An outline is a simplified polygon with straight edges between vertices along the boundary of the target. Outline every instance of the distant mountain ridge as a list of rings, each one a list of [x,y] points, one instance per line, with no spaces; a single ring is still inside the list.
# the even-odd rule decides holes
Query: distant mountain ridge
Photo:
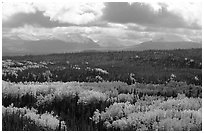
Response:
[[[180,49],[201,48],[202,48],[202,43],[199,43],[187,41],[173,42],[163,40],[159,40],[144,42],[143,43],[131,46],[122,46],[118,47],[110,45],[106,47],[103,47],[98,44],[91,39],[87,37],[79,35],[74,34],[70,34],[65,37],[61,38],[50,36],[50,38],[46,39],[25,40],[17,36],[18,37],[12,38],[3,38],[2,41],[2,55],[5,56],[26,55],[37,55],[42,54],[63,53],[77,52],[88,51],[133,51],[154,50],[165,50]]]
[[[147,41],[149,42],[144,42],[140,44],[128,47],[129,48],[125,48],[125,50],[136,51],[151,50],[166,50],[181,49],[185,49],[198,48],[202,48],[202,43],[191,42],[187,41],[174,42],[162,41]]]
[[[35,55],[42,54],[61,53],[74,52],[78,52],[86,50],[94,50],[100,48],[100,46],[96,43],[90,39],[83,38],[83,40],[79,40],[79,38],[77,41],[71,40],[66,42],[55,38],[51,38],[46,40],[28,40],[16,39],[18,40],[11,39],[6,38],[2,39],[2,54],[5,55]]]

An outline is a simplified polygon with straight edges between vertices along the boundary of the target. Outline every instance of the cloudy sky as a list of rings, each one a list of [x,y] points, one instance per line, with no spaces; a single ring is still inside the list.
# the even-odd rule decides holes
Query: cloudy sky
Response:
[[[175,0],[164,1],[158,0],[150,1],[143,0],[143,2],[129,2],[99,3],[101,2],[93,3],[81,3],[49,2],[15,2],[15,3],[4,1],[2,5],[2,37],[4,38],[28,40],[36,41],[37,40],[53,38],[66,41],[67,36],[81,36],[89,38],[96,42],[102,46],[117,45],[117,46],[124,45],[134,45],[146,41],[155,40],[176,41],[190,41],[201,42],[202,38],[202,7],[201,0],[187,0],[183,1]]]

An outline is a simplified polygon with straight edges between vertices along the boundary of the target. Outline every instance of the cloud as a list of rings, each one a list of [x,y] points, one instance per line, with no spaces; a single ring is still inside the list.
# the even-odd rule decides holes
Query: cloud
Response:
[[[20,13],[31,14],[36,12],[36,10],[30,3],[26,2],[20,3],[19,1],[19,3],[3,2],[2,5],[2,18],[3,22],[8,21],[12,15],[14,15]]]
[[[103,19],[114,23],[134,23],[147,26],[165,27],[176,28],[184,27],[187,28],[200,28],[201,26],[201,9],[202,9],[198,3],[192,4],[194,3],[182,3],[178,4],[178,2],[171,2],[166,3],[156,2],[132,3],[131,4],[123,2],[118,2],[116,3],[106,3],[106,7],[104,11],[104,14]]]
[[[63,4],[59,3],[50,3],[48,4],[36,4],[38,10],[43,11],[45,16],[49,16],[52,22],[53,21],[58,21],[61,23],[67,23],[78,24],[78,25],[82,24],[86,24],[90,22],[94,21],[101,17],[103,13],[102,10],[104,7],[103,3],[67,3]]]
[[[165,6],[168,12],[172,13],[184,19],[185,23],[187,23],[187,25],[200,27],[201,29],[202,21],[202,1],[200,0],[195,0],[175,1],[168,1],[162,0],[162,1],[157,0],[150,3],[147,2],[147,4],[151,5],[153,8],[158,11],[160,10],[162,6]],[[153,7],[158,7],[156,8]]]
[[[10,18],[10,20],[4,23],[2,23],[3,27],[8,27],[12,28],[17,27],[21,27],[25,25],[34,25],[43,27],[47,27],[47,28],[51,27],[64,26],[69,26],[74,24],[60,23],[56,21],[50,21],[50,18],[46,16],[44,16],[42,11],[37,11],[33,14],[18,13],[14,15]]]
[[[74,24],[76,25],[87,24],[94,21],[98,20],[103,14],[102,9],[104,8],[104,4],[102,3],[72,3],[66,2],[68,3],[64,3],[54,2],[56,3],[51,2],[45,3],[41,2],[25,3],[6,3],[6,1],[3,5],[3,12],[2,16],[4,25],[7,26],[18,26],[18,24],[22,23],[33,24],[34,22],[38,23],[38,24],[46,27],[50,27],[58,25],[59,26],[66,26],[66,24]],[[14,19],[18,19],[17,23],[16,25],[13,21]]]
[[[87,3],[46,3],[15,3],[3,4],[3,11],[2,16],[3,24],[2,36],[7,38],[29,40],[56,39],[67,41],[68,35],[77,35],[90,38],[102,46],[110,46],[134,45],[145,41],[156,40],[163,38],[170,41],[191,41],[202,42],[202,33],[201,29],[202,25],[201,16],[201,4],[192,2],[184,2],[179,4],[179,2],[159,1],[156,0],[152,2],[144,0],[140,3]]]
[[[142,0],[139,4],[139,2],[128,3],[126,2],[92,3],[88,3],[80,2],[82,3],[58,2],[20,2],[12,2],[3,2],[2,14],[3,26],[12,27],[17,27],[22,26],[26,24],[35,25],[39,25],[45,27],[51,27],[77,25],[91,25],[89,26],[100,24],[104,22],[111,24],[115,23],[119,24],[123,24],[132,23],[143,26],[178,28],[184,27],[185,28],[194,28],[201,29],[202,22],[202,18],[201,16],[202,12],[201,1],[196,2],[187,0],[185,1],[173,1],[156,0],[152,1]]]

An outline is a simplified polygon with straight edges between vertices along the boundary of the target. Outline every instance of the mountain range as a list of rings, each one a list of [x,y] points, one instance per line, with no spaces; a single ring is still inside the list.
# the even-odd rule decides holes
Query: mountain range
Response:
[[[101,47],[99,45],[92,40],[86,37],[75,35],[71,35],[73,36],[69,36],[66,40],[61,40],[57,38],[50,37],[49,39],[33,40],[24,40],[20,38],[16,39],[3,38],[2,41],[2,52],[3,56],[14,55],[37,55],[42,54],[59,53],[76,52],[80,52],[86,50],[93,50],[98,49]]]
[[[175,42],[163,41],[148,41],[137,45],[131,46],[125,49],[126,50],[131,51],[135,51],[152,50],[166,50],[181,49],[185,49],[198,48],[202,48],[202,43],[193,42],[187,41],[179,41]]]
[[[87,37],[75,34],[61,38],[57,38],[53,37],[52,36],[46,39],[36,39],[30,40],[28,39],[26,40],[19,37],[11,38],[7,37],[2,39],[2,55],[5,56],[26,55],[37,55],[41,54],[62,53],[78,52],[87,51],[116,51],[120,50],[127,51],[132,51],[155,50],[160,50],[183,49],[198,48],[202,48],[202,43],[193,42],[189,41],[165,41],[164,39],[160,39],[152,41],[142,42],[144,43],[137,44],[130,46],[116,46],[111,45],[111,44],[105,47],[99,44],[91,39]]]

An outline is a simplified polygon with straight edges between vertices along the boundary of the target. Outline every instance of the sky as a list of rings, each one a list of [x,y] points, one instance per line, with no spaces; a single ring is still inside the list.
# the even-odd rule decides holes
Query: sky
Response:
[[[34,41],[53,38],[66,41],[68,36],[78,36],[90,38],[95,42],[102,46],[126,46],[135,45],[147,41],[156,41],[160,40],[169,41],[185,41],[202,42],[202,0],[191,0],[179,1],[181,0],[172,1],[157,0],[151,1],[144,0],[141,2],[97,2],[91,2],[87,3],[83,2],[48,2],[18,2],[4,1],[2,5],[2,38],[29,40],[33,40]]]

